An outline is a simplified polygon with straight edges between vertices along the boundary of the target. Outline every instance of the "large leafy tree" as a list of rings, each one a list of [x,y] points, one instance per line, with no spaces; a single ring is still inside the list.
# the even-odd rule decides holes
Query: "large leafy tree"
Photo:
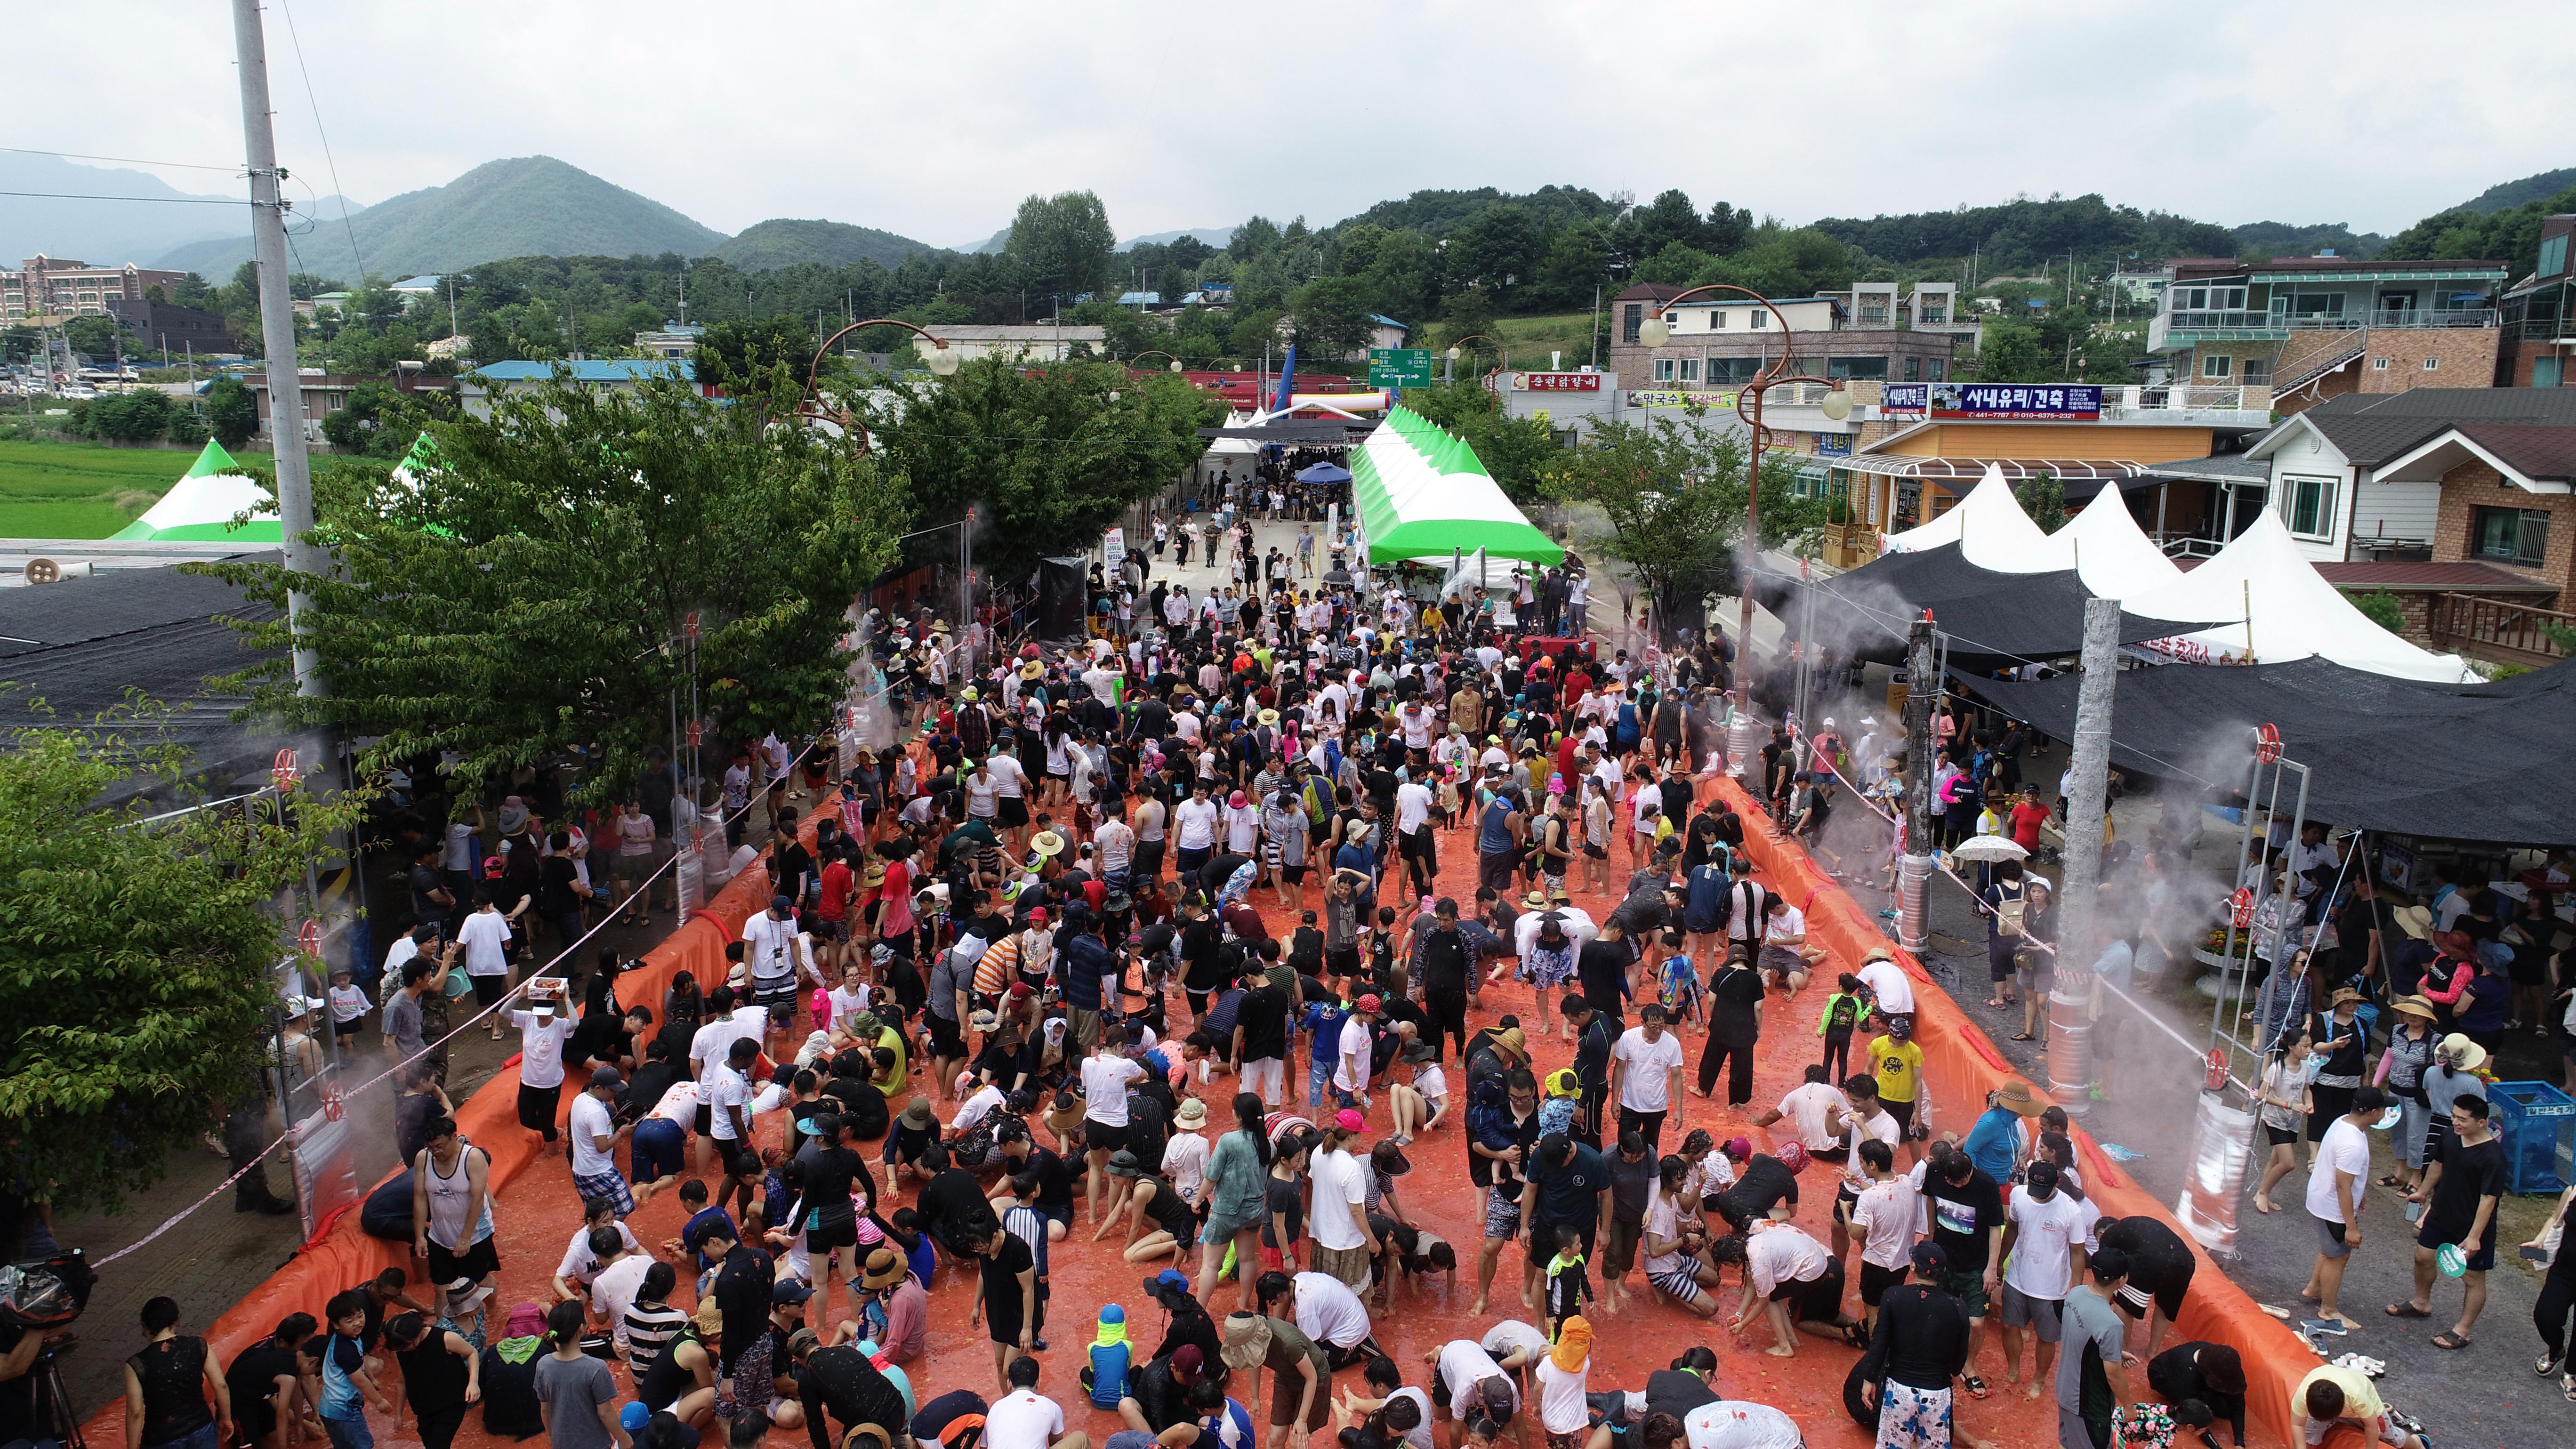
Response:
[[[756,318],[727,320],[708,325],[692,353],[695,381],[729,391],[760,386],[777,368],[784,367],[792,378],[801,382],[815,362],[819,341],[808,318],[796,315],[773,315]],[[858,336],[863,345],[880,334],[896,335],[896,329],[878,327]]]
[[[215,440],[228,449],[240,448],[257,430],[258,418],[256,402],[247,387],[237,377],[226,375],[212,382],[206,395],[206,418]]]
[[[1041,290],[1069,305],[1078,295],[1100,293],[1107,287],[1116,239],[1099,196],[1087,191],[1061,193],[1051,198],[1032,195],[1022,203],[1010,229],[1004,253],[1027,280],[1033,290]]]
[[[1537,226],[1525,211],[1495,205],[1477,213],[1447,239],[1446,272],[1453,281],[1483,289],[1499,302],[1509,303],[1518,287],[1533,280],[1537,274],[1541,239]]]
[[[11,730],[0,753],[0,1009],[14,1023],[0,1052],[0,1118],[10,1123],[12,1170],[24,1184],[44,1184],[55,1205],[114,1207],[158,1178],[167,1155],[219,1123],[224,1105],[250,1091],[278,992],[269,972],[284,952],[272,902],[355,811],[356,795],[271,816],[217,810],[140,823],[167,803],[101,806],[100,798],[141,775],[165,794],[190,797],[190,757],[156,737],[149,710],[83,726],[29,725]]]
[[[1600,508],[1611,530],[1602,551],[1626,566],[1658,604],[1666,621],[1696,620],[1705,594],[1734,591],[1745,528],[1748,445],[1744,428],[1693,411],[1679,419],[1655,419],[1643,425],[1597,424],[1582,448],[1558,453],[1541,468],[1546,489],[1559,498]],[[1761,543],[1774,548],[1809,534],[1824,522],[1822,502],[1797,495],[1794,464],[1776,452],[1764,459],[1759,500]]]
[[[452,749],[463,786],[578,749],[596,763],[580,787],[594,800],[636,778],[645,747],[668,739],[670,694],[688,679],[669,643],[699,616],[701,697],[719,730],[810,727],[846,690],[845,609],[889,558],[905,512],[901,489],[857,434],[791,423],[803,382],[780,365],[731,399],[709,400],[677,380],[650,379],[632,393],[598,391],[560,379],[503,400],[488,419],[463,418],[434,428],[438,459],[406,490],[363,466],[324,469],[315,482],[319,531],[336,569],[316,578],[262,562],[205,566],[279,607],[291,585],[310,597],[308,640],[319,651],[330,694],[300,698],[274,666],[256,679],[254,706],[380,738],[370,763]],[[287,642],[281,619],[239,626],[272,646]]]
[[[990,357],[967,362],[950,379],[905,378],[865,408],[877,445],[908,482],[917,527],[959,520],[971,504],[977,509],[976,562],[1001,577],[1017,577],[1045,556],[1090,548],[1128,505],[1166,489],[1205,449],[1195,430],[1222,415],[1223,405],[1177,377],[1160,373],[1131,378],[1122,366],[1074,363],[1025,371]]]
[[[1373,336],[1368,290],[1362,279],[1336,276],[1317,279],[1298,291],[1292,299],[1294,330],[1302,355],[1317,361],[1346,359],[1365,351]]]

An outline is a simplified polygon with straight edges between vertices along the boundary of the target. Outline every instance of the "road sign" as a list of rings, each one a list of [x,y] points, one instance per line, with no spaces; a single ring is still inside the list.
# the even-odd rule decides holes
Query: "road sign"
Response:
[[[1373,386],[1424,387],[1432,383],[1432,352],[1428,349],[1398,349],[1372,348],[1369,352],[1368,382]]]

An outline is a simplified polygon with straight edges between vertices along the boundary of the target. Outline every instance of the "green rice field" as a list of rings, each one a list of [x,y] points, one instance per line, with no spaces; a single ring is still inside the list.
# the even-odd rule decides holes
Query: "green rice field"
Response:
[[[95,444],[0,440],[0,537],[73,539],[110,537],[152,505],[189,468],[194,453],[174,450],[116,448]]]

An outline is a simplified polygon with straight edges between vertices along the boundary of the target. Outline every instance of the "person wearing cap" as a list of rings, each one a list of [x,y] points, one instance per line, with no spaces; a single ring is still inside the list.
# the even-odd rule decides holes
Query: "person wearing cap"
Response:
[[[1105,1168],[1112,1177],[1128,1180],[1124,1198],[1126,1233],[1123,1257],[1129,1263],[1145,1263],[1167,1256],[1183,1262],[1197,1245],[1197,1220],[1191,1204],[1166,1175],[1146,1169],[1133,1151],[1123,1148],[1111,1154]],[[1096,1228],[1093,1241],[1098,1241],[1119,1223],[1120,1215],[1114,1213]],[[1155,1225],[1151,1232],[1144,1230],[1149,1217]]]
[[[560,988],[561,980],[547,980],[530,984],[530,1006],[510,1012],[507,1020],[520,1031],[522,1042],[518,1073],[517,1120],[524,1129],[539,1133],[549,1145],[557,1139],[555,1121],[566,1077],[563,1048],[576,1024],[561,1009],[561,999],[546,988]]]
[[[2355,1091],[2350,1111],[2329,1126],[2316,1148],[2316,1160],[2306,1190],[2306,1210],[2317,1231],[2318,1249],[2312,1274],[2301,1295],[2318,1300],[2318,1318],[2342,1321],[2349,1328],[2359,1324],[2339,1312],[2339,1294],[2349,1255],[2362,1239],[2360,1216],[2366,1202],[2371,1152],[2367,1132],[2386,1109],[2387,1099],[2378,1087],[2366,1086]]]
[[[1959,1147],[1991,1181],[2002,1183],[2030,1153],[2033,1143],[2029,1120],[2039,1117],[2043,1109],[2026,1084],[2016,1079],[1988,1092],[1985,1109]]]
[[[613,1202],[620,1217],[634,1210],[635,1200],[617,1166],[613,1149],[629,1129],[616,1125],[613,1104],[625,1079],[618,1067],[602,1064],[591,1070],[585,1089],[574,1101],[567,1124],[571,1139],[571,1173],[576,1191],[585,1199],[603,1198]]]
[[[2136,1402],[2123,1352],[2125,1323],[2111,1304],[2127,1278],[2130,1264],[2124,1251],[2106,1247],[2089,1258],[2091,1282],[2070,1288],[2064,1303],[2065,1344],[2057,1363],[2053,1386],[2058,1409],[2060,1449],[2108,1449],[2119,1440],[2119,1408]],[[2036,1382],[2031,1397],[2039,1397]]]
[[[1512,1428],[1518,1449],[1530,1449],[1526,1424],[1520,1419],[1520,1393],[1512,1378],[1475,1339],[1457,1339],[1422,1354],[1422,1361],[1433,1370],[1432,1398],[1435,1421],[1451,1424],[1450,1449],[1460,1449],[1461,1442],[1487,1446],[1507,1428]]]
[[[1897,1120],[1911,1161],[1921,1161],[1921,1146],[1931,1132],[1932,1108],[1928,1086],[1923,1079],[1923,1049],[1913,1041],[1913,1016],[1907,1014],[1884,1017],[1885,1034],[1870,1039],[1865,1048],[1865,1063],[1876,1081],[1881,1105]]]
[[[890,1443],[907,1432],[903,1392],[858,1348],[846,1345],[827,1346],[812,1328],[799,1327],[788,1338],[787,1351],[795,1366],[798,1403],[814,1449],[837,1449],[862,1425],[876,1426]],[[829,1434],[827,1420],[836,1421],[840,1431]]]

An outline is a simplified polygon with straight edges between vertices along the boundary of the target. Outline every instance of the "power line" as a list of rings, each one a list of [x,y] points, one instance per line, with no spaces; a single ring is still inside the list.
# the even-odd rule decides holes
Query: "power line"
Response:
[[[0,147],[0,152],[49,156],[60,158],[117,162],[126,164],[226,172],[238,175],[244,169],[237,165],[222,166],[146,159],[59,152],[37,148]]]
[[[341,219],[359,271],[358,283],[362,288],[365,284],[365,268],[364,261],[347,214],[347,198],[336,173],[336,167],[309,74],[300,46],[300,38],[292,17],[291,6],[280,0],[281,11],[289,27],[290,41],[295,51],[300,73],[307,90],[309,108],[312,112],[335,193],[340,196],[342,204]]]
[[[243,206],[249,204],[244,200],[219,198],[114,196],[85,193],[60,193],[8,190],[0,193],[7,196],[54,199],[102,200],[126,202],[153,202],[177,204],[201,204],[231,206]]]

